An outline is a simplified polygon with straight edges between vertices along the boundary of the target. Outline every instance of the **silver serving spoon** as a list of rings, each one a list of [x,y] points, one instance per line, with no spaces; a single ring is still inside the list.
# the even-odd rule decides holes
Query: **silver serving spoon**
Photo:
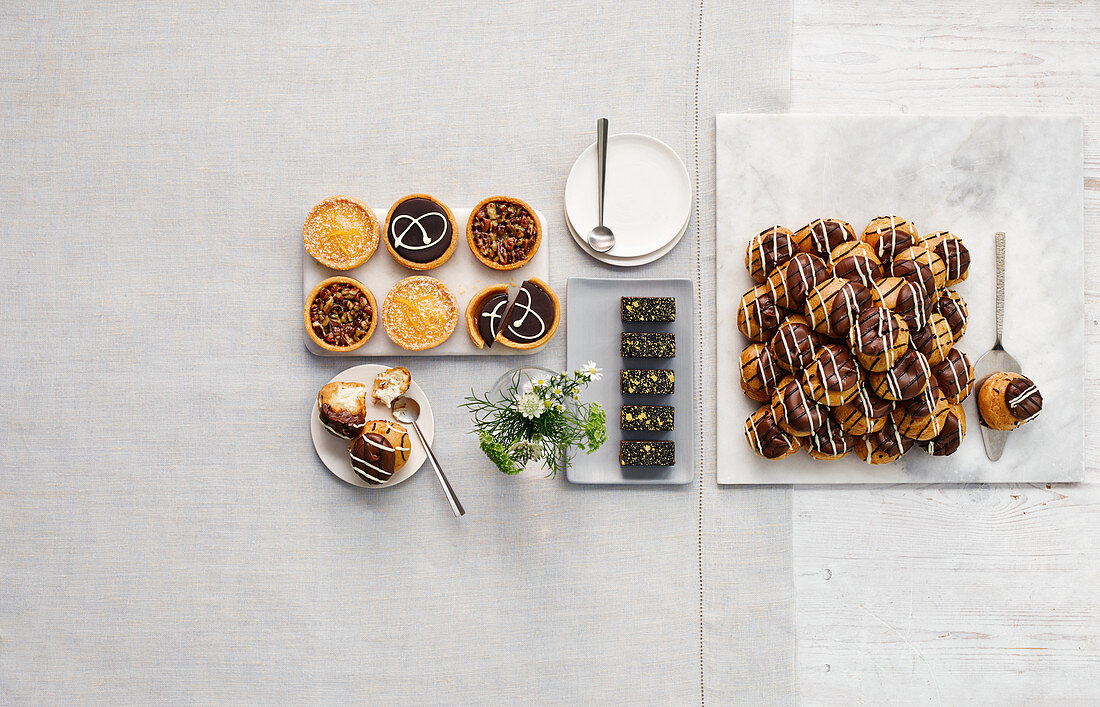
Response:
[[[417,436],[426,451],[427,456],[434,468],[438,479],[450,504],[455,517],[459,517],[465,514],[464,508],[456,496],[423,434],[416,423],[420,413],[419,404],[414,400],[405,396],[399,396],[392,401],[391,410],[394,417],[397,421],[412,425]]]
[[[995,341],[992,349],[984,354],[975,365],[975,396],[983,379],[996,372],[1010,372],[1021,373],[1021,367],[1017,362],[1002,346],[1002,338],[1004,311],[1005,275],[1005,234],[999,231],[995,236],[996,262],[995,321]],[[988,458],[992,461],[998,461],[1002,455],[1009,432],[991,429],[980,423],[979,412],[979,424]]]
[[[614,247],[616,241],[612,230],[604,225],[604,200],[606,169],[606,154],[608,134],[608,121],[605,117],[597,120],[597,149],[598,171],[598,225],[589,232],[587,240],[591,248],[596,251],[602,253],[609,251]]]

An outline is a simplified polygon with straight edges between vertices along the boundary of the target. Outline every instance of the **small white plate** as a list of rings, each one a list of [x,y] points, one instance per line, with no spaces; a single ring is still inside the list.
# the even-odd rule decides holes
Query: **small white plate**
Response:
[[[320,423],[318,405],[314,399],[310,422],[312,439],[319,458],[333,474],[347,483],[364,488],[377,489],[395,486],[411,477],[427,459],[426,452],[410,425],[401,424],[408,429],[411,446],[410,456],[406,464],[384,484],[373,486],[366,483],[352,470],[348,449],[350,441],[339,438],[327,431]],[[417,402],[422,410],[417,423],[429,444],[434,440],[434,416],[429,400],[414,379],[406,395]],[[328,381],[357,382],[371,387],[376,376],[390,367],[382,364],[364,364],[347,369]],[[378,419],[396,422],[388,408],[372,401],[368,396],[367,420]]]
[[[616,235],[616,244],[611,252],[617,258],[636,258],[653,254],[667,246],[681,235],[690,217],[692,197],[691,181],[685,164],[667,144],[650,136],[629,133],[610,136],[608,140],[605,192],[605,223]],[[594,142],[576,160],[567,179],[565,194],[565,208],[567,220],[577,234],[587,234],[598,221],[596,148]]]
[[[663,257],[673,249],[682,239],[688,228],[689,223],[685,223],[683,228],[675,238],[665,246],[657,251],[647,255],[629,258],[622,258],[606,253],[600,253],[591,248],[587,241],[576,232],[570,223],[566,220],[567,227],[573,238],[586,254],[607,264],[619,267],[635,267],[653,262]]]

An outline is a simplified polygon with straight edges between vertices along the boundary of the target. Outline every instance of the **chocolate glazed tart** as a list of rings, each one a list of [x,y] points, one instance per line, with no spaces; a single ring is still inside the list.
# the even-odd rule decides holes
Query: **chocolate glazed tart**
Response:
[[[532,349],[540,347],[552,338],[560,322],[561,316],[561,307],[557,296],[547,283],[537,278],[530,278],[522,283],[520,290],[504,317],[502,328],[496,337],[496,341],[511,348],[520,349]]]
[[[417,193],[404,196],[392,205],[386,217],[383,241],[396,261],[413,270],[427,270],[437,267],[447,261],[454,251],[457,241],[455,234],[457,229],[453,214],[447,206],[430,195]]]
[[[469,301],[465,313],[468,334],[475,345],[479,348],[491,347],[502,327],[505,315],[508,310],[508,299],[507,286],[503,284],[497,284],[485,288],[476,293]]]

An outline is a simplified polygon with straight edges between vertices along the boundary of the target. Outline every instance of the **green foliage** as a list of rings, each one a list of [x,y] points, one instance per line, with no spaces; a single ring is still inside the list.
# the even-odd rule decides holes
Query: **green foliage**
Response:
[[[516,374],[499,399],[491,399],[490,394],[479,395],[472,393],[461,405],[472,413],[475,431],[479,437],[481,449],[503,474],[515,475],[528,463],[541,460],[549,478],[568,467],[578,448],[590,454],[607,441],[606,413],[598,403],[579,403],[579,394],[591,381],[600,379],[600,370],[591,362],[577,371],[555,375],[546,380],[537,379],[521,387],[521,376]]]

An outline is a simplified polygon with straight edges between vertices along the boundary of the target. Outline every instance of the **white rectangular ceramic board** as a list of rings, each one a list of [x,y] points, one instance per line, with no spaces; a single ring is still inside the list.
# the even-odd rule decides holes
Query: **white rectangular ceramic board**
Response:
[[[451,257],[441,266],[425,271],[415,271],[401,265],[393,259],[381,237],[376,251],[366,263],[349,271],[338,271],[322,266],[303,249],[303,304],[316,284],[329,277],[341,275],[362,281],[373,293],[380,309],[388,292],[397,281],[409,276],[426,275],[440,279],[455,295],[459,310],[459,321],[453,334],[439,346],[423,351],[408,351],[394,344],[387,336],[380,321],[368,342],[355,351],[338,353],[324,350],[314,344],[303,326],[302,335],[308,350],[315,355],[333,357],[499,355],[522,355],[534,353],[539,350],[519,350],[499,345],[480,349],[475,346],[468,335],[465,320],[465,309],[471,297],[485,286],[500,283],[516,289],[526,278],[537,277],[549,283],[548,241],[545,218],[540,211],[534,210],[544,234],[538,250],[528,265],[509,271],[494,270],[482,264],[469,249],[465,235],[465,227],[471,208],[453,208],[457,229],[456,236],[459,240]],[[388,209],[372,209],[382,225]]]
[[[695,309],[693,283],[687,279],[627,279],[569,278],[568,285],[567,369],[572,370],[591,360],[603,369],[602,380],[591,383],[584,394],[584,399],[598,401],[606,410],[608,439],[600,449],[589,455],[579,451],[567,471],[568,481],[579,484],[644,485],[689,483],[694,479],[698,450],[696,403],[696,360]],[[648,439],[671,440],[675,442],[675,465],[668,467],[622,467],[618,458],[620,439]],[[659,331],[675,333],[676,353],[673,359],[625,359],[620,356],[620,335],[621,331]],[[625,432],[620,430],[620,407],[624,404],[674,405],[674,432]],[[622,368],[669,369],[674,370],[674,393],[666,396],[622,395],[620,391],[620,372]],[[621,322],[620,303],[623,296],[675,297],[677,319],[671,323]]]
[[[717,352],[717,472],[719,484],[885,483],[1077,481],[1083,477],[1083,220],[1082,121],[1075,117],[997,116],[974,117],[771,115],[718,115],[717,120]],[[776,223],[795,229],[820,216],[849,220],[858,231],[874,216],[896,214],[914,222],[921,234],[946,229],[962,237],[972,256],[970,278],[955,288],[969,303],[969,327],[959,346],[974,361],[993,345],[994,232],[1005,231],[1007,238],[1004,344],[1043,393],[1044,410],[1037,419],[1012,433],[1000,462],[988,461],[981,441],[974,395],[966,402],[967,435],[956,455],[932,458],[916,447],[894,464],[869,466],[853,455],[836,462],[818,462],[801,453],[776,462],[756,457],[745,441],[744,422],[756,405],[740,393],[737,355],[747,343],[736,328],[736,302],[754,284],[745,269],[744,254],[749,237]]]

